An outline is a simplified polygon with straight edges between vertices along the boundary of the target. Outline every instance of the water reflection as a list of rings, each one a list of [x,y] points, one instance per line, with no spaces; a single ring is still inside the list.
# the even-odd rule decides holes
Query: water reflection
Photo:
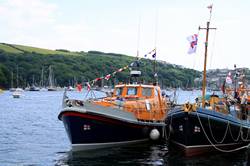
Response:
[[[123,165],[151,165],[158,166],[165,165],[167,164],[168,154],[168,150],[166,145],[165,145],[140,144],[142,145],[134,145],[123,147],[118,147],[106,149],[97,150],[84,152],[75,152],[71,151],[64,153],[60,153],[60,158],[56,161],[55,165],[57,166],[62,165],[66,166],[87,165]]]
[[[189,157],[185,157],[180,153],[172,152],[172,150],[170,156],[168,159],[168,165],[175,166],[175,165],[182,166],[192,166],[196,165],[209,166],[213,165],[216,166],[246,166],[250,165],[250,162],[248,161],[250,153],[250,150],[244,150],[240,151],[232,153],[222,153],[216,152],[212,154],[203,155],[201,156]]]
[[[183,157],[183,155],[177,151],[173,151],[172,150],[170,154],[166,144],[158,145],[144,144],[140,145],[124,147],[119,147],[99,150],[84,152],[74,152],[70,151],[62,153],[58,153],[59,159],[55,161],[55,165],[57,166],[61,165],[65,166],[69,166],[88,165],[88,166],[95,165],[139,165],[144,166],[148,165],[157,166],[194,166],[198,165],[209,166],[213,165],[226,166],[246,166],[250,165],[250,162],[248,161],[250,153],[250,150],[245,151],[241,151],[233,153],[220,153],[210,154],[206,156],[187,157]]]

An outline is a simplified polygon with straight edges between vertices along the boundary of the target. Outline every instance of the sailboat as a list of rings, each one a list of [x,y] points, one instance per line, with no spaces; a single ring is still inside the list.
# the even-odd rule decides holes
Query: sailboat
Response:
[[[40,91],[40,88],[36,86],[35,81],[34,74],[33,76],[33,81],[32,85],[29,89],[29,91]]]
[[[227,153],[234,152],[248,148],[250,141],[250,117],[248,113],[250,110],[250,89],[244,81],[244,76],[238,76],[239,70],[235,66],[235,77],[234,81],[235,85],[233,89],[227,88],[223,90],[224,94],[220,96],[214,94],[210,95],[206,95],[206,68],[209,30],[214,29],[215,28],[210,28],[211,10],[210,11],[210,17],[206,28],[199,28],[199,30],[206,29],[206,38],[204,62],[203,80],[202,97],[200,101],[198,97],[195,103],[187,103],[173,108],[169,111],[166,120],[167,128],[167,139],[170,147],[176,147],[182,151],[185,156],[192,156],[199,155],[211,152],[218,152]]]
[[[13,70],[11,73],[11,88],[9,90],[10,92],[14,92],[16,88],[14,88],[13,83]]]
[[[68,98],[65,91],[63,99],[62,110],[58,116],[58,117],[63,123],[74,151],[104,148],[148,141],[153,140],[159,140],[164,137],[165,131],[165,118],[166,114],[169,109],[169,103],[163,95],[162,95],[160,87],[156,84],[142,84],[137,81],[141,74],[141,70],[131,68],[130,75],[134,81],[130,81],[130,83],[116,85],[111,96],[100,98],[85,100],[76,100]],[[90,94],[92,91],[88,83],[88,87]],[[134,62],[135,67],[139,65],[138,63]],[[105,77],[111,76],[110,74]]]
[[[45,89],[44,80],[44,67],[42,67],[41,76],[40,84],[39,85],[40,91],[47,91],[46,87]]]
[[[47,91],[57,91],[57,89],[54,85],[54,78],[53,71],[51,66],[49,66],[49,85],[47,89],[49,90]]]
[[[16,82],[17,86],[16,84],[17,87],[13,92],[12,94],[13,98],[20,98],[22,94],[23,90],[23,89],[18,87],[19,85],[18,71],[18,65],[17,67],[17,71],[16,78],[17,76],[16,80],[17,84]]]

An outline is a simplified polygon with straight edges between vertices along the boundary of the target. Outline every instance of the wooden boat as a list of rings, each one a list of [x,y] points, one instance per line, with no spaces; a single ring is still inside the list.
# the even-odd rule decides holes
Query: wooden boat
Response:
[[[96,99],[90,99],[86,101],[69,99],[66,95],[66,90],[63,100],[63,107],[58,117],[64,124],[67,133],[72,145],[72,150],[85,150],[101,148],[126,144],[135,143],[152,140],[158,140],[164,137],[165,125],[165,117],[169,108],[165,96],[162,96],[160,87],[157,85],[149,85],[133,83],[129,84],[120,84],[115,86],[112,96]]]
[[[213,151],[226,153],[238,151],[247,148],[250,142],[250,114],[248,113],[250,110],[250,91],[247,85],[242,86],[237,86],[237,82],[242,82],[241,76],[236,76],[234,81],[235,85],[234,89],[229,89],[225,90],[223,96],[220,97],[216,95],[209,95],[207,99],[205,96],[206,88],[206,69],[207,47],[207,43],[205,46],[205,54],[203,80],[202,100],[196,100],[196,103],[191,104],[189,103],[177,106],[170,110],[166,119],[167,128],[167,138],[171,147],[177,147],[183,151],[185,156],[192,156],[207,153]],[[209,27],[210,23],[208,20],[206,29],[207,33],[206,38],[206,44],[208,41],[208,33],[211,28]],[[238,73],[237,69],[235,67],[235,73]],[[239,94],[240,98],[234,94]]]

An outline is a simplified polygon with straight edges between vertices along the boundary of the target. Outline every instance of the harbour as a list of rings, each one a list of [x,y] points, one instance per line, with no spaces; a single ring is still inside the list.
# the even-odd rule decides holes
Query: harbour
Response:
[[[123,146],[84,152],[73,152],[70,145],[67,135],[61,121],[56,118],[60,111],[63,91],[56,91],[52,92],[44,91],[25,91],[22,97],[18,99],[13,98],[10,91],[4,91],[0,97],[0,125],[1,131],[0,146],[0,161],[1,165],[9,166],[18,165],[225,165],[249,165],[248,161],[250,154],[249,150],[232,153],[216,153],[203,156],[189,157],[185,157],[176,150],[170,152],[166,143],[157,144],[151,143],[144,143],[140,144]],[[177,91],[178,102],[184,102],[196,96],[202,92],[199,91],[194,92],[186,91]],[[68,93],[69,96],[77,99],[81,99],[87,91],[79,92],[73,91]],[[172,95],[172,92],[167,93]]]
[[[66,2],[44,2],[37,0],[26,6],[21,2],[5,0],[1,3],[0,14],[9,20],[0,18],[4,31],[10,31],[4,35],[0,45],[0,165],[6,166],[53,165],[57,166],[98,165],[152,165],[156,166],[223,165],[250,165],[250,73],[245,42],[235,42],[232,46],[231,37],[236,41],[247,41],[247,35],[240,35],[248,25],[245,12],[249,12],[243,3],[230,2],[225,5],[218,1],[214,4],[192,3],[172,3],[163,1],[139,3],[130,1],[121,3],[92,1],[88,3],[80,1],[74,3]],[[238,25],[246,25],[240,31]],[[16,9],[10,14],[8,9]],[[45,28],[41,32],[40,23]],[[235,5],[234,12],[229,11]],[[17,23],[21,25],[16,28]],[[192,17],[192,22],[188,21]]]

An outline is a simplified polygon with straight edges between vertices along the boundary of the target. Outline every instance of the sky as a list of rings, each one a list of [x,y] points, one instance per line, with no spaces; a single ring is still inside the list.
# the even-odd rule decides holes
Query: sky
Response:
[[[208,5],[213,4],[212,16],[210,26],[218,29],[209,31],[208,54],[208,58],[207,69],[226,68],[233,69],[234,63],[239,67],[249,67],[250,59],[249,55],[250,23],[250,0],[216,0],[212,1],[204,0],[114,0],[74,0],[70,1],[66,0],[0,0],[0,42],[5,43],[25,45],[43,48],[54,49],[67,49],[73,51],[85,51],[96,50],[106,52],[119,53],[134,56],[139,52],[140,57],[155,48],[157,52],[156,58],[167,62],[202,71],[204,60],[204,45],[206,32],[203,30],[198,31],[198,27],[205,27],[206,23],[209,19],[209,12]],[[188,54],[189,42],[188,44],[187,37],[194,34],[198,34],[198,42],[196,54]]]

